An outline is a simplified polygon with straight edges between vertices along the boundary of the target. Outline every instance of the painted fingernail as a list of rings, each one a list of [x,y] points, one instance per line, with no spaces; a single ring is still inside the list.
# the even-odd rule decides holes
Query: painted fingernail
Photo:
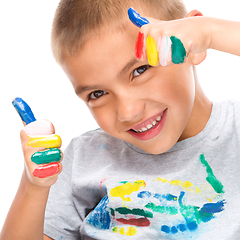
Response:
[[[54,149],[44,150],[46,151],[40,151],[33,154],[31,158],[31,161],[37,164],[46,164],[54,162],[59,162],[61,160],[62,156],[60,149],[56,148],[52,148]]]
[[[141,15],[137,12],[131,7],[128,10],[128,14],[129,18],[132,22],[132,23],[138,27],[142,27],[144,25],[149,24],[149,22],[146,18],[139,16]]]
[[[172,43],[170,38],[166,36],[161,37],[161,35],[159,38],[158,45],[159,59],[160,63],[162,66],[166,66],[169,61],[171,61],[171,47]]]
[[[25,122],[26,125],[32,122],[36,121],[36,120],[32,111],[28,104],[22,99],[20,98],[15,98],[12,103],[15,108],[17,111],[23,122]]]
[[[186,51],[182,42],[181,41],[181,40],[174,36],[171,36],[170,38],[172,42],[172,47],[171,45],[172,53],[172,61],[174,64],[178,64],[183,63],[186,57]]]
[[[144,49],[145,51],[144,44],[144,33],[139,32],[137,39],[135,48],[135,52],[136,58],[140,60],[141,59],[145,58]]]
[[[54,135],[44,136],[29,136],[30,139],[28,143],[27,142],[27,146],[30,146],[36,148],[40,147],[47,148],[56,148],[61,146],[61,139],[59,135],[56,135],[52,134]]]
[[[53,164],[42,165],[38,166],[35,170],[34,169],[33,176],[40,178],[44,178],[52,176],[56,174],[60,171],[60,164],[58,163],[51,163]]]
[[[149,35],[147,39],[147,55],[148,61],[150,65],[155,66],[159,63],[159,55],[157,49],[157,44],[154,38],[153,38]]]

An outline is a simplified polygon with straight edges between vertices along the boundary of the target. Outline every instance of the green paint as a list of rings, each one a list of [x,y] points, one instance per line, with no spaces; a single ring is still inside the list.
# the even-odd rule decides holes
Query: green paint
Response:
[[[153,218],[153,213],[149,212],[150,211],[145,211],[141,209],[129,209],[125,207],[119,207],[121,208],[117,208],[114,210],[121,214],[125,214],[123,215],[129,214],[141,216],[149,218]]]
[[[203,154],[201,155],[200,156],[200,160],[202,164],[206,167],[206,171],[208,175],[208,177],[206,179],[213,188],[216,191],[214,192],[221,194],[219,193],[224,193],[223,186],[221,182],[217,179],[213,173],[213,172],[210,166],[206,160]]]
[[[183,63],[185,59],[186,55],[186,51],[182,42],[181,41],[181,40],[174,36],[171,36],[170,38],[172,42],[172,47],[171,45],[172,53],[172,62],[175,64]]]
[[[60,161],[62,157],[61,152],[58,148],[53,148],[48,150],[42,151],[40,151],[33,154],[31,158],[32,162],[36,163],[37,164],[46,164],[54,162],[58,162]]]
[[[111,230],[116,233],[118,232],[118,227],[115,227]]]
[[[148,203],[145,207],[153,211],[153,212],[157,212],[161,214],[165,214],[166,213],[172,215],[177,215],[178,213],[178,209],[176,207],[164,206],[157,206],[156,204],[152,203]]]

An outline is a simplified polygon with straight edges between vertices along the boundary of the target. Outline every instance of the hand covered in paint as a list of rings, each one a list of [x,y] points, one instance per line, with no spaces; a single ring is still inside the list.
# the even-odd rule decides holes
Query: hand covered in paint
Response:
[[[25,169],[29,180],[35,185],[49,187],[56,182],[57,178],[61,171],[62,167],[60,162],[62,159],[62,153],[59,148],[61,145],[61,140],[59,136],[55,134],[55,130],[53,125],[49,121],[45,120],[36,120],[29,106],[21,98],[17,98],[13,100],[13,104],[23,121],[25,126],[22,130],[20,136],[21,136],[22,146],[23,151],[25,160]]]
[[[203,23],[204,17],[194,17],[171,21],[162,21],[151,18],[146,19],[146,18],[140,16],[134,9],[130,8],[128,12],[130,20],[138,27],[141,28],[137,38],[135,50],[135,55],[138,60],[145,60],[147,59],[150,65],[155,66],[159,65],[166,66],[173,64],[171,63],[177,64],[184,63],[190,53],[197,54],[203,53],[206,55],[205,51],[209,48],[210,44],[208,32],[205,28]],[[196,11],[195,15],[202,15]]]

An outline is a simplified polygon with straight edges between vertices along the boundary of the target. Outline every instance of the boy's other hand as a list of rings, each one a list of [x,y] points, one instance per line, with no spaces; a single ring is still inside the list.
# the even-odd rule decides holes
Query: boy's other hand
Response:
[[[151,18],[145,18],[140,16],[134,9],[130,8],[128,12],[130,20],[138,27],[140,27],[140,31],[137,38],[135,49],[135,55],[138,60],[148,60],[149,64],[153,66],[159,66],[157,65],[168,66],[174,64],[180,64],[186,62],[189,57],[191,57],[193,65],[198,65],[206,56],[206,51],[210,45],[210,38],[209,29],[207,26],[207,22],[200,12],[196,10],[190,12],[187,18],[170,21],[162,21]]]
[[[55,134],[55,129],[52,123],[46,120],[36,120],[29,106],[20,98],[15,98],[13,104],[23,121],[24,125],[25,125],[20,134],[25,162],[25,171],[30,182],[35,185],[42,187],[49,187],[55,183],[62,169],[61,161],[63,155],[60,149],[61,145],[61,140],[59,136]]]

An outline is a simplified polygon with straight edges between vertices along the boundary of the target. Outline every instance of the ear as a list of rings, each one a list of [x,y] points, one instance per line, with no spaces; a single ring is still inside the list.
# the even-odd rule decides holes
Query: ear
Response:
[[[194,17],[199,16],[203,16],[203,15],[200,11],[196,10],[193,10],[189,12],[187,16],[188,17]]]
[[[192,63],[193,65],[197,65],[204,61],[207,55],[207,51],[205,51],[205,52],[197,54],[191,54],[192,56],[191,55]],[[187,16],[188,17],[194,17],[203,16],[203,15],[200,11],[196,10],[193,10],[189,12]]]

